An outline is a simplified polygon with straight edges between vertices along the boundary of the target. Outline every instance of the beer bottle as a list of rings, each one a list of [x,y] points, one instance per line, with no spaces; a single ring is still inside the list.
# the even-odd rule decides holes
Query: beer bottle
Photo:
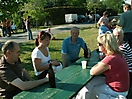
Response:
[[[88,49],[86,44],[85,42],[84,51],[84,57],[87,58],[88,58]]]
[[[51,87],[52,88],[56,88],[55,76],[52,66],[51,62],[49,65],[49,69],[48,73],[49,77],[49,83]]]

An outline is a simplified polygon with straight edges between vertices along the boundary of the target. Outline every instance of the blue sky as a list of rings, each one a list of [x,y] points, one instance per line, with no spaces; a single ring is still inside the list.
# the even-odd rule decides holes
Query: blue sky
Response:
[[[125,0],[126,3],[131,4],[131,0]]]

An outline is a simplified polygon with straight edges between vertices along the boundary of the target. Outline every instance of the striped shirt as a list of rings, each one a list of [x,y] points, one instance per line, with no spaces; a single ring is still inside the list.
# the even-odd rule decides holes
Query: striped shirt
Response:
[[[123,56],[124,56],[129,67],[129,72],[132,72],[132,50],[127,42],[124,42],[123,44],[119,46],[120,50],[123,52]]]

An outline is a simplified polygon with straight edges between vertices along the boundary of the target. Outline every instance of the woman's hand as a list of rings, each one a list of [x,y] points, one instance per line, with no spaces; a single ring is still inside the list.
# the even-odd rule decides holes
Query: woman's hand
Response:
[[[51,62],[53,66],[60,66],[60,62],[56,60],[55,60]]]

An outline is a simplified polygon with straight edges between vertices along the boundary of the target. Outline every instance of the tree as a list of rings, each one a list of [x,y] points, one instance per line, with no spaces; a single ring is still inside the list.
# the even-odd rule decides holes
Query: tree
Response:
[[[123,11],[122,10],[122,8],[124,1],[125,0],[102,0],[103,4],[107,6],[107,7],[119,12]]]
[[[12,15],[13,14],[19,11],[20,6],[24,3],[25,0],[0,0],[0,11],[3,15],[5,17],[11,17]]]
[[[86,6],[86,0],[67,0],[67,5],[72,6],[70,5],[75,6],[79,6],[77,7],[84,6],[82,7]]]
[[[47,10],[45,9],[46,7],[47,0],[30,0],[29,2],[25,4],[23,9],[21,10],[24,11],[23,17],[26,18],[24,17],[31,16],[31,17],[35,22],[36,20],[36,28],[37,26],[37,22],[40,21],[42,22],[40,23],[44,23],[46,18],[47,16],[48,18],[49,13],[45,11]]]
[[[95,15],[95,27],[97,27],[96,20],[96,13],[100,10],[104,8],[104,4],[103,6],[102,2],[99,1],[101,0],[87,0],[87,8],[89,12]]]

